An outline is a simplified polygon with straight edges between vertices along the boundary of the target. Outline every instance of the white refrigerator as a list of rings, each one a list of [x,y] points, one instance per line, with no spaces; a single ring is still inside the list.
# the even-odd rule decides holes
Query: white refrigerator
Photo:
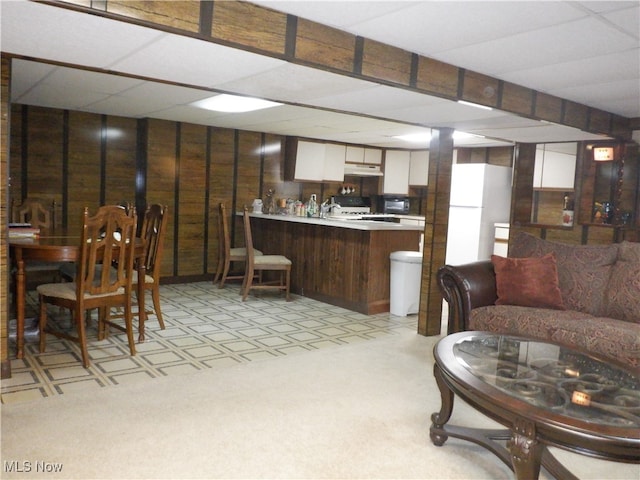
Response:
[[[446,264],[457,265],[483,260],[488,260],[493,252],[495,236],[494,226],[496,222],[509,222],[510,215],[512,168],[485,164],[453,164],[452,169],[452,178],[446,254]]]

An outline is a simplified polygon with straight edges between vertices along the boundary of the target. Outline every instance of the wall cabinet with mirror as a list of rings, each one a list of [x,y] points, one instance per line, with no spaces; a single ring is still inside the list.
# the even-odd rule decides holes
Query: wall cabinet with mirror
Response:
[[[538,224],[570,227],[574,224],[575,187],[576,165],[578,149],[578,142],[564,142],[560,143],[549,143],[536,145],[535,154],[535,160],[533,172],[533,201],[531,215],[531,223]]]

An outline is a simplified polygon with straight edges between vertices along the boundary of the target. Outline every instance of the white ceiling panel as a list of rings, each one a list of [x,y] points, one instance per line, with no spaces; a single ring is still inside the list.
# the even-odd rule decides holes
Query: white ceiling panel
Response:
[[[241,80],[285,64],[284,61],[247,52],[188,37],[170,34],[164,34],[156,41],[132,52],[111,66],[115,70],[190,85],[211,88],[222,85],[233,80]]]
[[[371,82],[361,82],[358,90],[345,93],[339,93],[311,99],[306,102],[310,105],[319,106],[339,110],[364,113],[372,111],[372,108],[379,112],[387,110],[394,110],[402,107],[413,106],[429,106],[450,103],[448,101],[435,97],[426,96],[418,93],[403,89],[394,88],[376,84]]]
[[[267,71],[234,81],[217,85],[218,89],[256,96],[268,99],[296,103],[306,103],[311,99],[331,95],[355,92],[361,88],[364,83],[345,76],[297,65],[285,64]]]
[[[412,6],[405,9],[391,13],[382,17],[358,23],[350,29],[353,33],[395,45],[406,50],[429,56],[513,35],[581,17],[586,15],[563,3],[555,3],[543,12],[535,2],[519,2],[435,1],[433,2],[403,2]]]
[[[530,83],[537,85],[540,90],[549,91],[569,86],[576,86],[586,84],[603,84],[607,82],[615,82],[628,79],[637,80],[640,69],[640,49],[629,50],[629,51],[583,59],[578,59],[559,64],[536,67],[510,72],[503,75],[506,80],[518,84]],[[636,84],[639,90],[640,85]]]
[[[600,21],[590,18],[511,36],[508,41],[499,39],[458,49],[447,50],[445,61],[443,55],[434,55],[444,61],[458,65],[465,65],[472,70],[499,77],[506,72],[542,66],[548,66],[578,59],[595,58],[599,56],[637,48],[637,42],[625,34],[613,29],[602,29]]]
[[[100,17],[75,12],[32,2],[14,1],[0,1],[2,18],[2,51],[68,63],[102,68],[106,68],[121,57],[124,52],[129,52],[148,44],[161,37],[161,33],[151,29],[139,28],[120,22],[109,21]]]

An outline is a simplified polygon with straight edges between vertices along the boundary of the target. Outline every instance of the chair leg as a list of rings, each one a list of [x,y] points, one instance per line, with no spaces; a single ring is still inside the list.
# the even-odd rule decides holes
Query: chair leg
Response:
[[[219,281],[222,275],[222,271],[224,267],[224,260],[220,254],[218,261],[218,263],[216,269],[216,274],[214,278],[212,283],[215,284]]]
[[[218,288],[223,288],[230,269],[230,263],[232,263],[228,260],[227,259],[224,263],[223,271],[220,282],[218,286]]]
[[[254,274],[254,270],[252,266],[247,266],[243,283],[242,292],[242,301],[245,301],[248,295],[251,288],[252,283]]]
[[[39,338],[39,349],[40,353],[44,353],[46,348],[46,335],[45,331],[47,323],[47,318],[46,305],[44,299],[41,294],[39,297]]]
[[[286,272],[285,276],[286,278],[286,300],[287,302],[290,301],[290,272],[289,268]]]
[[[161,329],[164,330],[165,326],[163,319],[162,313],[160,308],[160,304],[159,287],[155,284],[152,290],[152,298],[154,306],[155,313],[159,323]]]
[[[125,313],[124,317],[125,323],[125,327],[129,345],[130,353],[133,357],[136,354],[134,337],[133,334],[132,309],[130,304],[125,307]]]
[[[101,307],[98,312],[98,340],[104,340],[108,335],[109,331],[107,322],[111,321],[110,320],[110,312],[111,314],[110,308]]]
[[[74,314],[76,321],[77,330],[78,336],[78,343],[79,341],[82,356],[83,366],[88,369],[89,365],[89,360],[87,344],[85,324],[85,320],[83,317],[83,311],[76,309]]]

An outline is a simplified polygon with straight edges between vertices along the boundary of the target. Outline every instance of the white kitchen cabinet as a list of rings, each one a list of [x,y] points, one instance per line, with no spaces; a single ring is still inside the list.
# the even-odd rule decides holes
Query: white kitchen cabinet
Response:
[[[534,172],[534,188],[542,189],[547,188],[573,190],[574,186],[577,144],[573,142],[568,143],[546,144],[537,145]]]
[[[299,140],[297,143],[294,180],[305,181],[344,181],[344,166],[346,149],[345,145],[319,143]]]
[[[348,145],[346,148],[345,163],[376,165],[381,165],[382,161],[382,150],[380,149],[363,147]]]
[[[382,150],[378,149],[370,148],[364,148],[364,163],[371,165],[382,165]]]
[[[384,177],[383,186],[383,194],[395,194],[408,195],[409,189],[410,151],[397,150],[387,150],[385,157]]]
[[[421,150],[419,151],[414,151],[410,152],[409,186],[428,186],[429,150]]]
[[[324,168],[323,181],[335,181],[340,182],[344,181],[346,146],[337,144],[325,144],[326,147],[324,161]]]
[[[324,172],[325,144],[313,142],[297,141],[297,150],[295,162],[295,180],[322,181],[324,176]]]

